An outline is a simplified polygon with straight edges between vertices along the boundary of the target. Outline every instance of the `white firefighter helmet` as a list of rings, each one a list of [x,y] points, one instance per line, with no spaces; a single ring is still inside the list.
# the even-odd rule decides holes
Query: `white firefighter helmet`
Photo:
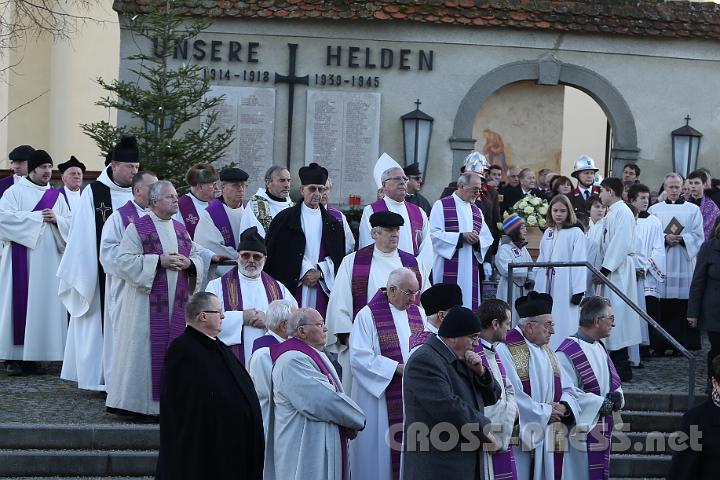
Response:
[[[586,155],[582,155],[577,158],[574,164],[572,174],[570,175],[574,176],[581,171],[592,170],[598,173],[599,169],[595,165],[594,160],[590,157]]]
[[[465,158],[464,162],[465,172],[475,172],[484,175],[485,171],[489,169],[490,165],[486,157],[477,151],[474,151]]]

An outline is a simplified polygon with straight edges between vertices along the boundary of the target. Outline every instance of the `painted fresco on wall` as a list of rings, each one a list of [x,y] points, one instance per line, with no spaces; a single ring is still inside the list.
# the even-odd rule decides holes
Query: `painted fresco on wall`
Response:
[[[500,165],[505,172],[508,166],[506,161],[505,148],[503,140],[500,134],[489,129],[485,129],[483,132],[485,143],[481,151],[491,164],[495,164]]]

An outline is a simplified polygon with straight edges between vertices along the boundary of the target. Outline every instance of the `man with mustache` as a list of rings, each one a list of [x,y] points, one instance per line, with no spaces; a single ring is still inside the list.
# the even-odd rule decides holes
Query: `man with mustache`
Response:
[[[241,232],[253,226],[257,227],[258,233],[264,238],[272,220],[281,211],[293,205],[289,195],[291,183],[291,177],[288,169],[277,165],[273,165],[265,172],[265,188],[259,188],[255,195],[253,195],[246,206],[245,210],[246,214],[243,216],[240,227]]]

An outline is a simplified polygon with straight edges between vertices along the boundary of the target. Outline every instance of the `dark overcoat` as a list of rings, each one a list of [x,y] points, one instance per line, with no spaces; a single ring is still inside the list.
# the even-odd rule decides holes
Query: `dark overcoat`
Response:
[[[702,245],[697,256],[695,268],[689,294],[687,316],[698,318],[698,328],[705,331],[720,332],[720,295],[717,294],[720,290],[720,239],[716,238],[707,241]]]
[[[667,480],[717,480],[720,476],[720,421],[720,408],[709,399],[704,403],[695,407],[684,414],[682,422],[682,431],[697,438],[699,433],[701,437],[697,442],[702,448],[688,448],[674,453],[670,470]]]
[[[306,238],[302,229],[301,218],[301,211],[302,199],[296,205],[281,211],[273,219],[266,234],[267,259],[264,270],[274,278],[283,284],[293,294],[297,291],[306,243]],[[336,273],[345,255],[345,237],[343,225],[331,215],[320,205],[322,220],[322,233],[325,244],[326,255],[332,259]]]
[[[481,442],[486,442],[487,438],[482,433],[482,428],[491,422],[483,413],[485,405],[493,405],[501,397],[501,388],[487,369],[482,377],[471,370],[437,337],[432,336],[412,354],[405,367],[403,377],[404,425],[403,480],[436,480],[440,478],[456,480],[481,478],[483,455]],[[442,423],[452,425],[458,433],[474,424],[479,427],[473,431],[476,445],[469,449],[471,439],[459,434],[460,441],[452,449],[444,451],[430,440],[423,445],[420,424],[426,426],[429,432],[436,426]],[[440,434],[440,440],[446,442],[449,438],[447,434]],[[430,433],[425,436],[428,440],[434,436]]]
[[[167,351],[160,402],[160,448],[156,476],[157,480],[214,480],[233,479],[260,480],[263,476],[264,452],[264,432],[259,401],[250,376],[226,345],[219,340],[214,340],[189,325],[183,334],[173,341]]]

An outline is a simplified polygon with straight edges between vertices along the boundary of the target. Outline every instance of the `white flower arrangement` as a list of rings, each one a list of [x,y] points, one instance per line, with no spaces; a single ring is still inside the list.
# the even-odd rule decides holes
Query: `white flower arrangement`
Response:
[[[545,217],[548,211],[548,204],[547,200],[534,196],[527,196],[522,199],[517,201],[510,209],[503,214],[503,220],[514,213],[517,214],[525,220],[528,226],[536,226],[545,229],[547,224]]]

